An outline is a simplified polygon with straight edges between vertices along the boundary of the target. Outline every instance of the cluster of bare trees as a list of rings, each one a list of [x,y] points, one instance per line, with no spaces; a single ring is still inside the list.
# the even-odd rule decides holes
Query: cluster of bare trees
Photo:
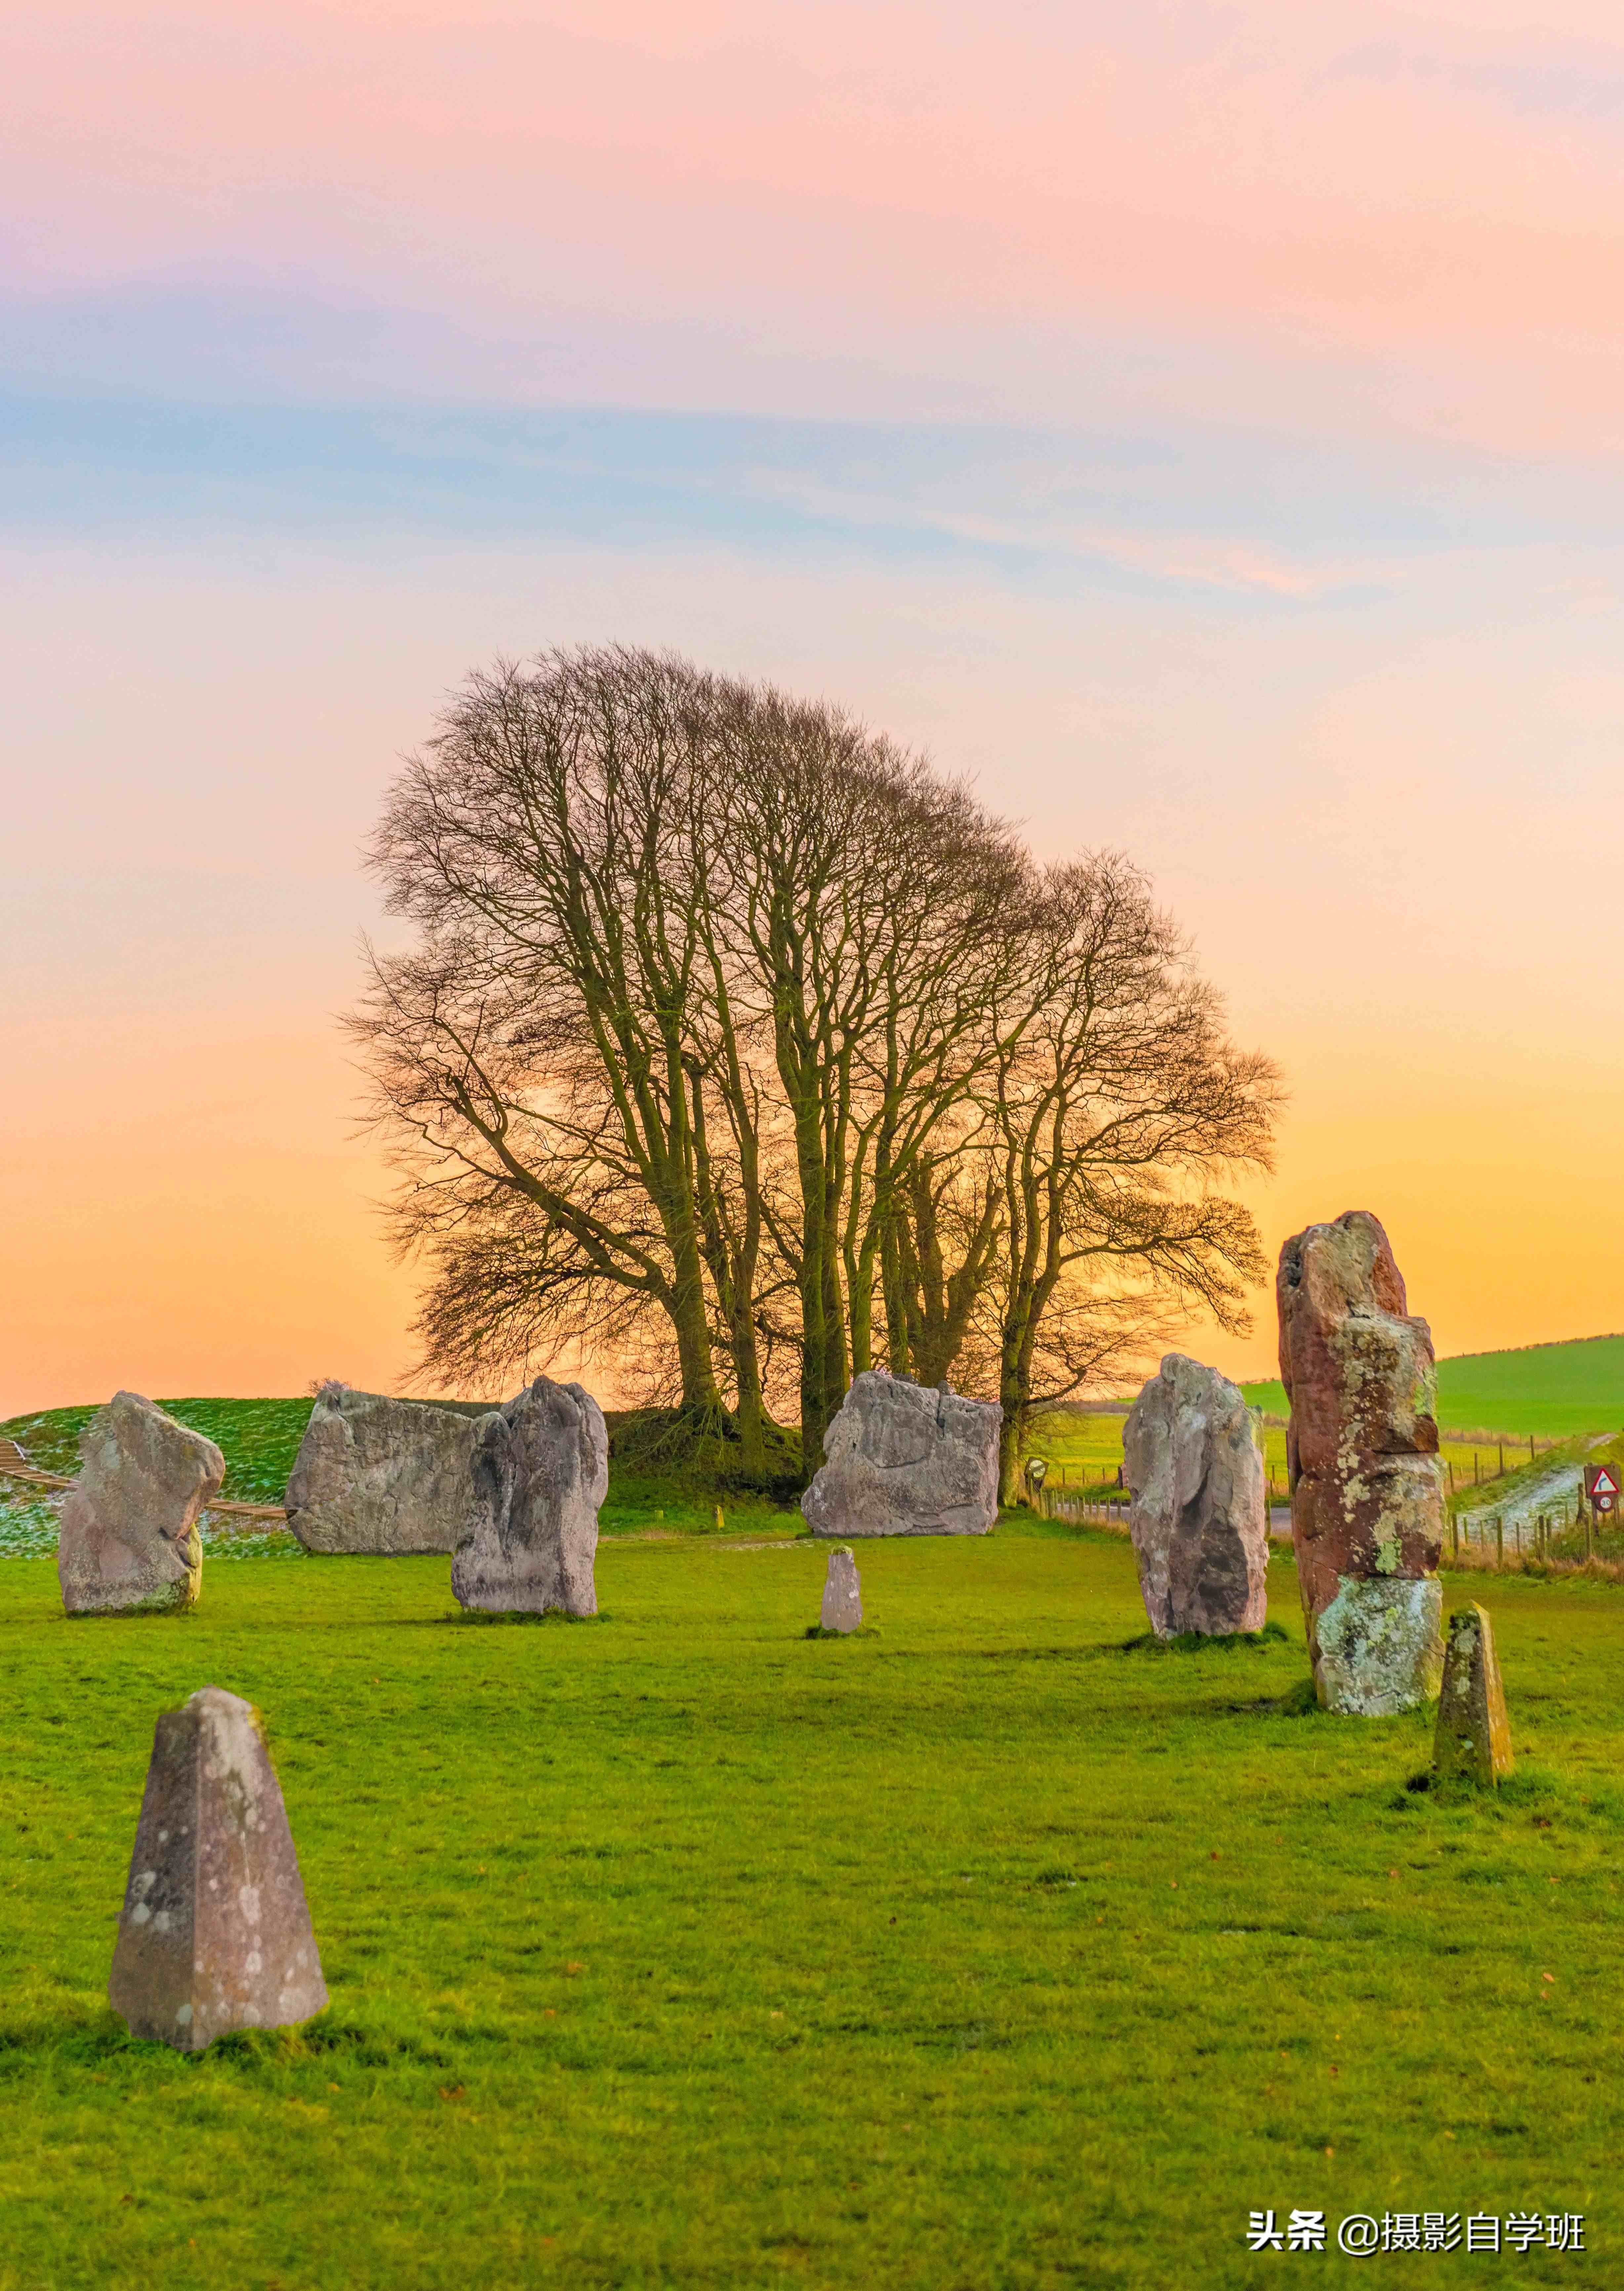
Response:
[[[1026,1412],[1140,1356],[1164,1321],[1199,1306],[1230,1327],[1262,1266],[1251,1219],[1216,1188],[1242,1164],[1265,1164],[1278,1082],[1269,1061],[1230,1044],[1218,1003],[1135,869],[1109,853],[1045,869],[961,787],[840,713],[642,651],[597,647],[471,675],[390,792],[371,854],[393,912],[416,927],[408,952],[370,955],[370,987],[353,1021],[399,1159],[396,1237],[430,1266],[421,1324],[424,1373],[469,1386],[573,1354],[605,1359],[696,1426],[736,1438],[742,1477],[784,1469],[783,1418],[798,1411],[807,1473],[854,1372],[874,1365],[1002,1400],[1008,1483]]]

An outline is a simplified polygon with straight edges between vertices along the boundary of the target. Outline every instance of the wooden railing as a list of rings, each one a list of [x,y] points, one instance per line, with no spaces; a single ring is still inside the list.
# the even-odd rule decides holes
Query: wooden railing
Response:
[[[63,1491],[75,1484],[71,1477],[44,1471],[28,1465],[14,1442],[0,1442],[0,1475],[48,1491]],[[285,1507],[253,1505],[214,1499],[204,1507],[207,1513],[274,1526],[286,1526],[287,1515]]]

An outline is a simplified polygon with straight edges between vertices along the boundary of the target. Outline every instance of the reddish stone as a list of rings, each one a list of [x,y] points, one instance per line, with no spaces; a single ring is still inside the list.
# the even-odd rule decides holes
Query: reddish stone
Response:
[[[1435,1580],[1444,1520],[1435,1414],[1435,1363],[1427,1322],[1408,1313],[1404,1285],[1380,1222],[1368,1212],[1354,1211],[1295,1236],[1282,1250],[1277,1282],[1281,1373],[1291,1407],[1288,1447],[1295,1551],[1316,1685],[1327,1707],[1375,1714],[1409,1707],[1436,1692],[1441,1659],[1441,1596]]]

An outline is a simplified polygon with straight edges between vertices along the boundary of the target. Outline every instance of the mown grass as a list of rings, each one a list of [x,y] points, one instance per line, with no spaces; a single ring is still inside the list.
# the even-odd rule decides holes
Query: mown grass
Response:
[[[1243,2252],[1250,2208],[1572,2210],[1589,2215],[1589,2255],[1437,2263],[1507,2285],[1620,2279],[1611,2094],[1619,2072],[1624,1648],[1615,1594],[1507,1580],[1491,1591],[1521,1765],[1498,1799],[1406,1790],[1429,1750],[1426,1724],[1298,1716],[1304,1661],[1290,1564],[1272,1562],[1275,1636],[1234,1651],[1149,1649],[1126,1543],[1009,1526],[989,1539],[887,1542],[859,1552],[867,1629],[849,1641],[812,1639],[826,1555],[817,1546],[606,1541],[595,1623],[473,1628],[454,1619],[443,1559],[212,1568],[189,1616],[66,1622],[48,1561],[0,1566],[0,2286],[13,2287],[1231,2287],[1268,2282],[1285,2261]],[[128,2041],[104,2002],[109,1953],[157,1711],[211,1680],[261,1705],[278,1761],[334,2001],[306,2030],[235,2038],[195,2061]],[[1302,2262],[1325,2282],[1363,2279],[1335,2254]]]

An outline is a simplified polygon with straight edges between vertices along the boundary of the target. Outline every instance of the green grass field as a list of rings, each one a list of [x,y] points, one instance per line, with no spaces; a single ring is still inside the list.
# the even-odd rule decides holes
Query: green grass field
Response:
[[[1618,1432],[1624,1425],[1624,1335],[1605,1337],[1447,1359],[1438,1363],[1440,1422],[1451,1431],[1499,1433],[1525,1441],[1531,1434],[1556,1440],[1582,1433]],[[1277,1380],[1243,1386],[1248,1402],[1282,1417],[1288,1410],[1283,1388]]]
[[[190,1616],[67,1622],[48,1559],[0,1565],[3,1872],[0,1876],[0,2286],[17,2287],[618,2286],[1224,2287],[1270,2283],[1283,2262],[1242,2249],[1250,2209],[1585,2211],[1590,2254],[1439,2262],[1458,2277],[1516,2286],[1624,2275],[1624,2231],[1612,2215],[1624,1797],[1624,1650],[1616,1592],[1507,1580],[1491,1586],[1521,1770],[1496,1801],[1407,1791],[1429,1751],[1425,1724],[1292,1715],[1305,1666],[1290,1562],[1272,1562],[1282,1640],[1189,1656],[1124,1645],[1144,1631],[1130,1548],[1118,1538],[1002,1529],[991,1539],[888,1542],[860,1552],[868,1630],[849,1643],[811,1640],[825,1556],[807,1542],[606,1541],[599,1553],[600,1620],[514,1627],[458,1620],[443,1559],[205,1565],[203,1604]],[[231,2038],[195,2061],[128,2040],[104,2000],[110,1951],[156,1713],[207,1681],[250,1696],[267,1716],[334,2001],[305,2030]],[[1364,2279],[1334,2253],[1301,2263],[1327,2282]]]

